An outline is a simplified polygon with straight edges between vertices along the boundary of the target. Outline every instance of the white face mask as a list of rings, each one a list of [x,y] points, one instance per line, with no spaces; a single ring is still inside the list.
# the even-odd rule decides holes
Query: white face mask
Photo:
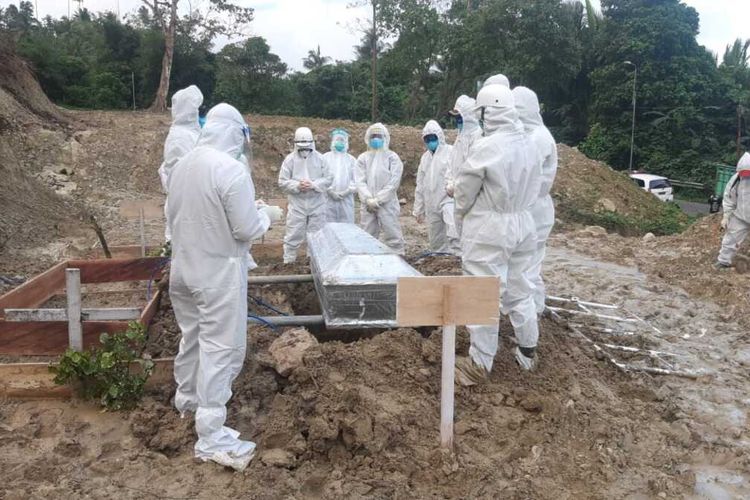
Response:
[[[303,159],[307,159],[310,155],[312,151],[311,150],[303,149],[301,150],[299,150],[299,154]]]

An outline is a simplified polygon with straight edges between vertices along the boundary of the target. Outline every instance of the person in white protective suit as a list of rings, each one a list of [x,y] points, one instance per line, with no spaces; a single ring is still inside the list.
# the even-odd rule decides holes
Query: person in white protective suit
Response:
[[[726,231],[724,236],[716,267],[722,269],[730,267],[737,252],[750,231],[750,153],[746,152],[739,160],[736,173],[728,182],[723,199],[723,218],[720,226]]]
[[[449,197],[453,200],[454,190],[454,181],[456,173],[461,165],[467,160],[470,148],[477,138],[481,137],[482,131],[476,116],[475,109],[475,99],[462,94],[457,100],[453,110],[449,113],[454,116],[458,130],[457,137],[452,149],[449,167],[446,169],[445,178],[445,190]],[[454,221],[457,237],[461,236],[462,219],[459,215],[455,213],[455,203],[453,204],[454,214]]]
[[[413,213],[419,224],[426,222],[428,227],[429,250],[434,252],[458,254],[460,251],[454,219],[454,206],[453,201],[448,195],[445,188],[445,177],[450,165],[452,146],[445,143],[445,133],[436,121],[430,119],[422,130],[422,137],[427,150],[423,154],[418,168]]]
[[[483,88],[489,85],[498,84],[510,89],[510,82],[507,76],[503,74],[497,74],[491,76],[484,81]]]
[[[499,276],[502,285],[501,312],[510,316],[518,345],[515,351],[516,360],[523,369],[529,370],[534,367],[538,332],[537,316],[533,296],[534,284],[527,278],[536,248],[536,227],[530,210],[538,199],[541,185],[540,155],[525,134],[516,110],[512,92],[508,88],[496,84],[482,88],[477,97],[477,107],[482,113],[484,136],[476,141],[465,164],[459,169],[455,181],[456,212],[464,216],[462,238],[462,260],[464,275],[487,276]],[[456,380],[463,385],[473,385],[485,379],[491,370],[498,347],[498,324],[491,326],[468,325],[471,343],[468,358],[457,359]]]
[[[534,299],[537,313],[541,314],[545,308],[545,286],[542,277],[542,267],[546,251],[546,243],[554,225],[555,219],[555,208],[550,192],[555,178],[558,166],[558,159],[556,142],[549,130],[545,127],[541,116],[539,100],[535,92],[525,87],[517,87],[512,90],[516,108],[527,135],[541,155],[541,186],[539,196],[531,211],[536,227],[537,246],[529,275],[535,286]]]
[[[271,222],[281,218],[281,208],[268,206],[256,208],[254,187],[246,166],[239,161],[245,141],[246,126],[240,113],[230,105],[221,103],[209,111],[204,129],[196,147],[180,160],[171,173],[169,215],[173,240],[169,293],[176,319],[182,334],[174,369],[177,386],[174,403],[181,416],[194,411],[198,439],[194,447],[195,456],[204,461],[210,460],[240,470],[247,466],[254,453],[255,443],[238,439],[239,432],[225,426],[226,404],[231,396],[231,384],[240,372],[245,358],[247,327],[247,279],[250,242],[266,233]]]
[[[376,238],[383,232],[385,244],[400,255],[405,254],[405,244],[399,219],[400,207],[397,194],[403,171],[403,163],[397,154],[389,149],[390,137],[388,130],[382,123],[375,123],[366,130],[364,141],[369,149],[358,157],[355,170],[355,180],[361,203],[361,225],[364,230]]]
[[[292,263],[296,261],[298,249],[305,239],[307,233],[319,230],[326,221],[326,213],[327,191],[333,180],[331,172],[323,155],[316,151],[313,135],[309,128],[301,127],[294,132],[294,151],[287,156],[281,166],[278,181],[280,187],[288,196],[288,206],[283,251],[283,263]]]
[[[158,171],[164,194],[168,194],[169,178],[171,172],[179,160],[188,152],[194,148],[198,140],[201,129],[199,122],[199,109],[203,101],[203,96],[198,86],[192,85],[184,89],[178,90],[172,97],[171,103],[172,125],[165,141],[163,152],[163,161]],[[165,239],[168,243],[171,239],[168,222],[165,226]],[[168,195],[164,206],[165,217],[168,212]]]
[[[354,209],[354,195],[356,188],[354,181],[354,170],[356,159],[348,153],[349,145],[349,135],[344,129],[334,129],[331,134],[331,151],[325,153],[324,157],[333,177],[332,184],[328,189],[327,212],[327,222],[355,223]]]

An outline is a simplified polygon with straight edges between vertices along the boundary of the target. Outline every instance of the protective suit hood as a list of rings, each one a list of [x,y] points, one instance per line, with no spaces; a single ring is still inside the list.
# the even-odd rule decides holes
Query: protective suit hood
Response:
[[[740,159],[737,165],[737,169],[735,170],[738,172],[748,170],[750,170],[750,153],[746,152]]]
[[[199,108],[203,102],[203,96],[199,88],[195,84],[178,91],[172,96],[171,105],[172,125],[181,125],[194,127],[197,131],[201,129],[198,121],[199,112]]]
[[[365,135],[364,141],[369,150],[371,150],[370,145],[370,140],[372,135],[378,133],[383,135],[384,141],[382,151],[388,151],[390,142],[390,135],[388,130],[384,124],[380,123],[376,123],[367,128]]]
[[[206,117],[206,123],[203,129],[199,140],[197,146],[207,146],[226,153],[234,158],[238,158],[243,149],[245,138],[243,131],[247,126],[242,116],[238,110],[229,104],[221,103],[212,108],[208,113]]]
[[[499,84],[505,87],[510,89],[510,83],[508,77],[503,74],[496,74],[491,76],[483,83],[483,87],[494,84]]]
[[[540,110],[540,106],[538,98],[535,92],[528,88],[524,87],[517,87],[512,90],[514,98],[516,110],[522,123],[527,131],[532,128],[539,127],[544,125]]]
[[[443,129],[440,126],[437,121],[433,120],[429,120],[424,127],[422,131],[422,136],[423,138],[429,135],[437,135],[440,146],[446,145],[445,136]]]
[[[460,115],[463,120],[463,128],[459,133],[459,135],[467,133],[471,133],[479,128],[479,123],[476,117],[475,106],[476,108],[476,100],[466,95],[461,95],[456,101],[454,108]]]

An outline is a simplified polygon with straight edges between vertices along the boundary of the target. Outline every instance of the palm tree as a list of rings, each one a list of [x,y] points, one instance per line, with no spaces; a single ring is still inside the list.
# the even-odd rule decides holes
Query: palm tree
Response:
[[[326,56],[322,56],[320,46],[318,45],[316,50],[309,50],[306,58],[303,58],[303,65],[306,69],[311,70],[317,69],[322,67],[328,64],[331,60],[331,58]]]

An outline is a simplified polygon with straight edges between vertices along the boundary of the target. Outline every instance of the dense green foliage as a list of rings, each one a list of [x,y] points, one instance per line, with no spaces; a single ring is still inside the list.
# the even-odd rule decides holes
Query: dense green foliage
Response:
[[[87,400],[98,399],[102,407],[111,410],[131,409],[141,398],[146,381],[152,372],[154,365],[152,361],[139,357],[145,343],[145,330],[139,323],[131,322],[126,332],[114,334],[102,334],[100,338],[101,348],[82,352],[67,350],[60,359],[58,364],[49,368],[55,375],[54,382],[61,385],[73,384],[81,397]],[[140,365],[140,369],[134,369],[134,365]]]
[[[360,46],[353,47],[353,62],[331,61],[316,47],[303,62],[307,72],[291,72],[262,37],[251,37],[215,50],[213,33],[199,30],[189,17],[179,21],[171,83],[172,91],[194,83],[203,90],[208,105],[225,100],[246,111],[360,120],[370,120],[372,44],[378,43],[378,114],[383,121],[416,124],[430,118],[443,119],[459,93],[474,94],[479,81],[499,71],[510,77],[512,83],[532,87],[540,96],[546,121],[559,141],[578,145],[590,156],[624,169],[629,163],[634,70],[637,66],[637,105],[634,160],[635,167],[685,180],[710,181],[714,171],[706,162],[736,162],[738,119],[743,150],[748,147],[746,115],[750,105],[749,43],[739,40],[729,46],[719,65],[716,57],[697,43],[698,13],[678,0],[602,0],[602,13],[596,13],[589,3],[563,0],[377,0],[379,24],[363,35]],[[0,28],[18,33],[18,51],[31,62],[47,94],[60,105],[97,108],[119,108],[148,106],[158,85],[164,41],[161,31],[145,8],[124,23],[111,14],[94,15],[84,10],[69,18],[35,20],[30,1],[0,11]]]

